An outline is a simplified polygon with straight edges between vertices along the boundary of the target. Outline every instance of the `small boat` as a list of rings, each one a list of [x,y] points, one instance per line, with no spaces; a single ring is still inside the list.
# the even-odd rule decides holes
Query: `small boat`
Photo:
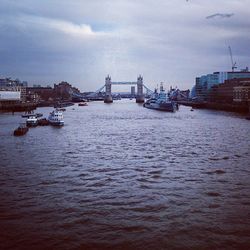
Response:
[[[146,101],[143,105],[145,108],[159,110],[159,111],[174,112],[178,110],[178,104],[175,102],[169,99],[169,98],[165,92],[162,85],[160,87],[160,93],[157,93],[157,91],[155,91],[154,96]]]
[[[38,120],[38,125],[41,126],[46,126],[50,124],[49,122],[50,121],[45,118],[43,118]]]
[[[190,111],[194,111],[194,109],[192,107]]]
[[[67,110],[64,108],[58,108],[58,110],[63,112]]]
[[[72,106],[75,104],[72,102],[59,102],[53,106],[55,107],[53,108],[62,108]]]
[[[37,113],[35,114],[37,118],[42,117],[44,115],[41,113]]]
[[[28,118],[32,116],[35,116],[36,118],[41,117],[44,115],[41,113],[37,113],[31,112],[33,113],[26,113],[22,115],[22,118]]]
[[[24,135],[28,132],[29,128],[24,124],[20,124],[20,126],[16,129],[15,129],[13,134],[15,135],[13,136],[20,136]]]
[[[34,127],[38,125],[38,121],[37,117],[33,115],[34,116],[29,116],[26,121],[26,125],[29,127]]]
[[[87,102],[82,102],[77,105],[79,106],[88,106]]]
[[[56,109],[57,110],[53,110],[49,115],[48,120],[51,125],[56,126],[63,126],[64,124],[63,116],[62,112]]]
[[[34,111],[26,111],[22,116],[22,118],[27,118],[31,116],[34,116]]]

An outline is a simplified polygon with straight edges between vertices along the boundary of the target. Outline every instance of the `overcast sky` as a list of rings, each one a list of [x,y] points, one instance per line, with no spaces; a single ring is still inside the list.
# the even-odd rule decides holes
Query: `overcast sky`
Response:
[[[106,75],[110,74],[113,81],[135,81],[139,74],[143,75],[145,84],[152,88],[163,81],[167,86],[177,86],[181,89],[191,88],[195,81],[196,76],[216,71],[227,71],[232,67],[227,46],[232,48],[234,59],[240,69],[250,65],[250,0],[148,0],[4,0],[0,0],[0,77],[10,77],[28,81],[30,85],[37,84],[45,85],[67,81],[78,87],[83,91],[94,90],[102,86]]]

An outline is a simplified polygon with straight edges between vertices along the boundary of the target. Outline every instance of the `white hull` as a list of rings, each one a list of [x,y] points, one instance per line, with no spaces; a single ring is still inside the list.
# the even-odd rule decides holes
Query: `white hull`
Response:
[[[51,112],[48,118],[49,123],[53,126],[63,126],[64,124],[64,122],[62,112],[61,112],[57,110],[56,110],[52,112]]]
[[[53,126],[63,126],[64,125],[64,121],[59,121],[49,120],[49,123]]]
[[[26,125],[30,127],[34,127],[38,125],[38,119],[36,117],[33,116],[29,117],[26,121]]]

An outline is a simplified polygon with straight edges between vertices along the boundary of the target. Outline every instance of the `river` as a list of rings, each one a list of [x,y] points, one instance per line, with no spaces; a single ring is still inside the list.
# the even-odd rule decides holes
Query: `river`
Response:
[[[25,136],[15,137],[11,134],[22,120],[20,113],[12,114],[8,113],[0,114],[0,220],[1,225],[0,242],[0,249],[210,249],[250,249],[250,122],[240,115],[231,113],[205,110],[195,110],[191,113],[190,108],[181,106],[177,113],[167,113],[146,109],[133,101],[123,100],[108,104],[97,102],[90,102],[88,107],[70,106],[64,113],[65,127],[57,128],[51,126],[31,128]],[[36,110],[47,116],[52,108],[40,108]]]

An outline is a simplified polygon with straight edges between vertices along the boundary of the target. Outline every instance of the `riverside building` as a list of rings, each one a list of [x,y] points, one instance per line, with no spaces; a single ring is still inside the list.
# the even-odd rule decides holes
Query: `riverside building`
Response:
[[[224,83],[212,86],[211,89],[208,94],[207,99],[207,100],[211,102],[222,103],[226,103],[231,104],[237,100],[237,102],[240,102],[239,99],[244,99],[245,97],[245,91],[247,95],[248,93],[247,91],[250,87],[250,78],[238,78],[233,79],[230,79],[225,81]],[[235,98],[238,97],[240,98]]]
[[[0,91],[4,91],[7,93],[8,92],[12,93],[7,96],[14,96],[13,93],[15,92],[21,93],[18,101],[23,102],[27,101],[26,100],[27,95],[27,91],[26,91],[28,83],[25,81],[21,82],[19,79],[13,80],[10,78],[1,78],[0,81]],[[4,96],[6,95],[2,92],[2,96]]]
[[[196,99],[199,101],[208,101],[211,97],[211,93],[215,93],[214,92],[216,88],[215,86],[217,86],[221,84],[226,84],[222,86],[228,87],[226,86],[231,83],[231,79],[234,82],[233,85],[237,86],[237,84],[242,84],[240,81],[235,83],[234,80],[237,79],[245,79],[250,78],[250,73],[248,67],[245,67],[247,68],[240,71],[235,72],[231,71],[227,72],[215,72],[211,74],[204,75],[196,78],[195,86],[194,86],[191,97]],[[230,89],[230,93],[233,93],[233,89],[231,87]],[[234,95],[229,94],[232,96]]]
[[[19,104],[21,101],[21,93],[20,91],[12,90],[0,90],[0,110],[7,106],[9,107],[10,106]]]

